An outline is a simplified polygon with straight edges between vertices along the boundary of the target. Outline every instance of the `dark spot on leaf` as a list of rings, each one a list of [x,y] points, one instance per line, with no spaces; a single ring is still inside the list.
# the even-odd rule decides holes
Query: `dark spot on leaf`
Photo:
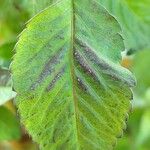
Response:
[[[44,69],[43,70],[39,76],[39,77],[36,82],[32,84],[30,88],[31,90],[35,90],[35,88],[36,88],[43,82],[45,78],[52,74],[52,73],[55,69],[55,67],[58,63],[59,65],[61,61],[64,56],[64,50],[67,50],[64,48],[60,48],[62,49],[59,49],[58,53],[57,51],[55,55],[52,56],[54,57],[51,57],[45,65]]]
[[[56,75],[52,81],[50,83],[46,89],[47,92],[49,92],[54,86],[57,81],[61,78],[65,71],[66,65],[64,65],[61,69]]]
[[[78,77],[77,78],[77,82],[79,86],[82,90],[87,91],[87,89],[82,80]]]

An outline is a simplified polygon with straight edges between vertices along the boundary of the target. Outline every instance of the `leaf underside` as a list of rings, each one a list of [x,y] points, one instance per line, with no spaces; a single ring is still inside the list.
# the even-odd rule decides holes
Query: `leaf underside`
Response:
[[[22,33],[16,47],[16,54],[12,66],[14,87],[18,94],[16,101],[21,117],[23,123],[33,138],[40,146],[41,150],[77,150],[81,149],[92,150],[110,150],[116,142],[116,137],[122,136],[122,130],[125,129],[125,119],[130,108],[130,99],[132,99],[132,93],[130,89],[135,83],[134,78],[130,72],[119,65],[121,58],[120,52],[124,49],[123,39],[120,35],[121,30],[119,25],[115,19],[95,0],[74,1],[68,0],[62,0],[55,3],[31,19],[26,28]]]

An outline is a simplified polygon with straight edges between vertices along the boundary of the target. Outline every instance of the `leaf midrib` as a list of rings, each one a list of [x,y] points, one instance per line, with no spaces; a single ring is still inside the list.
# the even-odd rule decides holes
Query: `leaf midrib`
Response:
[[[74,110],[75,122],[76,138],[77,142],[79,141],[78,138],[78,130],[77,115],[77,110],[78,112],[77,103],[77,99],[74,85],[75,85],[76,82],[75,77],[74,62],[74,56],[73,58],[74,50],[74,45],[75,33],[74,35],[75,27],[75,22],[74,7],[75,7],[74,4],[74,0],[72,0],[71,3],[71,9],[72,7],[71,12],[71,38],[70,53],[70,58],[71,64],[70,62],[70,67],[71,71],[70,69],[72,84],[72,90],[73,98]],[[79,149],[78,145],[77,144],[77,149]]]

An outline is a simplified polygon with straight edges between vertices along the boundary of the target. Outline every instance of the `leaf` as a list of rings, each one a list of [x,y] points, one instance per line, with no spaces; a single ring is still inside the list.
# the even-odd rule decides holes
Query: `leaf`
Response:
[[[139,132],[139,128],[141,123],[141,119],[143,115],[143,111],[146,109],[141,108],[135,109],[134,107],[134,110],[130,117],[129,118],[128,125],[126,133],[123,138],[118,140],[118,144],[116,148],[116,150],[144,150],[144,149],[148,150],[149,146],[147,145],[142,145],[142,147],[139,147],[139,145],[137,145],[137,139]],[[135,102],[135,97],[134,100]]]
[[[116,16],[118,20],[122,27],[123,31],[123,36],[125,40],[125,44],[127,49],[130,50],[139,50],[144,49],[150,47],[150,24],[150,10],[149,8],[150,4],[150,0],[99,0],[112,14]]]
[[[142,50],[135,54],[133,61],[132,67],[132,71],[133,71],[136,77],[138,82],[137,81],[137,85],[135,89],[136,94],[141,97],[145,96],[146,92],[144,91],[147,91],[150,86],[150,72],[149,67],[150,61],[149,56],[150,58],[150,49],[144,49],[146,50]]]
[[[146,90],[145,94],[145,98],[147,102],[147,103],[150,107],[150,87]]]
[[[0,87],[0,105],[4,104],[5,103],[10,100],[16,96],[16,93],[12,91],[12,88],[10,87]]]
[[[12,53],[12,49],[13,49],[15,42],[9,42],[5,43],[1,45],[0,46],[0,57],[5,59],[10,60],[13,54]],[[9,50],[10,48],[11,50]]]
[[[9,140],[18,140],[20,138],[21,134],[21,133],[18,121],[17,120],[15,117],[6,107],[0,106],[0,141]]]
[[[19,2],[16,6],[15,1],[17,0],[0,0],[0,67],[2,67],[9,68],[9,67],[13,53],[13,48],[16,42],[16,38],[19,33],[20,33],[23,28],[25,20],[27,20],[28,16],[27,12],[20,7],[20,3]]]
[[[16,101],[21,117],[23,123],[33,138],[40,146],[42,150],[68,149],[66,150],[79,149],[95,149],[107,150],[111,149],[116,142],[116,137],[122,136],[122,130],[125,129],[125,119],[130,108],[130,99],[132,99],[132,93],[130,89],[135,83],[135,79],[129,71],[119,65],[121,58],[120,52],[124,49],[123,39],[120,35],[121,30],[119,25],[115,19],[102,7],[98,1],[92,0],[77,1],[63,0],[52,5],[30,20],[26,28],[22,33],[16,47],[16,54],[12,66],[14,88],[18,94]]]
[[[28,11],[32,17],[33,16],[35,15],[50,5],[59,0],[41,0],[43,1],[39,0],[22,0],[21,3],[22,1],[22,5],[27,11],[28,9]],[[19,1],[21,0],[17,0]]]
[[[137,148],[138,147],[142,146],[143,143],[150,138],[150,111],[148,110],[146,110],[142,117],[140,125],[140,129],[137,137],[137,142],[136,140],[137,144]]]
[[[27,11],[21,6],[21,2],[18,1],[18,3],[16,3],[16,0],[0,0],[0,45],[2,41],[3,42],[12,41],[16,40],[16,36],[20,33],[24,26],[24,23],[29,19],[29,15]]]
[[[0,86],[10,86],[10,78],[11,78],[9,70],[8,70],[4,68],[0,68]]]
[[[5,69],[1,69],[0,67],[0,105],[1,105],[12,99],[16,96],[16,93],[12,91],[11,82],[11,77],[9,71]]]
[[[0,45],[0,66],[5,67],[7,67],[8,68],[12,58],[13,54],[13,48],[15,44],[15,42],[5,42],[7,43],[2,43],[4,44]]]

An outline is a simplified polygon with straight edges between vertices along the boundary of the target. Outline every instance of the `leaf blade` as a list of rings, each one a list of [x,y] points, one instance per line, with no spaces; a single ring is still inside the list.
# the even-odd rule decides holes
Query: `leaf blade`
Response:
[[[40,144],[41,149],[90,149],[94,148],[111,149],[116,140],[116,136],[122,132],[122,127],[125,126],[123,120],[126,116],[131,103],[125,99],[131,99],[132,94],[129,87],[133,86],[135,82],[133,76],[126,70],[121,68],[118,64],[121,58],[120,51],[124,49],[122,39],[118,34],[120,28],[116,20],[108,14],[108,12],[96,1],[92,1],[86,0],[81,2],[79,1],[74,2],[72,1],[65,0],[54,4],[39,14],[31,20],[22,34],[16,47],[17,53],[12,67],[13,73],[14,86],[18,94],[17,103],[22,119],[33,139]],[[93,13],[92,20],[88,21],[87,15],[79,8],[83,5],[86,6],[84,11],[92,12],[94,7],[96,7]],[[85,19],[86,27],[77,16],[77,13],[81,15]],[[103,19],[101,22],[102,25],[100,29],[96,23],[99,18]],[[98,37],[102,38],[106,33],[107,35],[104,43],[98,39]],[[112,49],[117,53],[110,52],[111,56],[107,53]],[[111,45],[105,47],[106,40]],[[46,130],[42,131],[42,124],[43,124]],[[30,62],[30,66],[26,68],[26,64]],[[20,79],[23,78],[24,80],[20,85]],[[92,40],[93,36],[93,32],[96,37]],[[24,61],[22,64],[22,57],[24,56]],[[98,31],[94,30],[93,25]],[[115,30],[109,30],[110,27]],[[121,111],[120,115],[117,109]],[[117,69],[119,66],[119,72]]]

